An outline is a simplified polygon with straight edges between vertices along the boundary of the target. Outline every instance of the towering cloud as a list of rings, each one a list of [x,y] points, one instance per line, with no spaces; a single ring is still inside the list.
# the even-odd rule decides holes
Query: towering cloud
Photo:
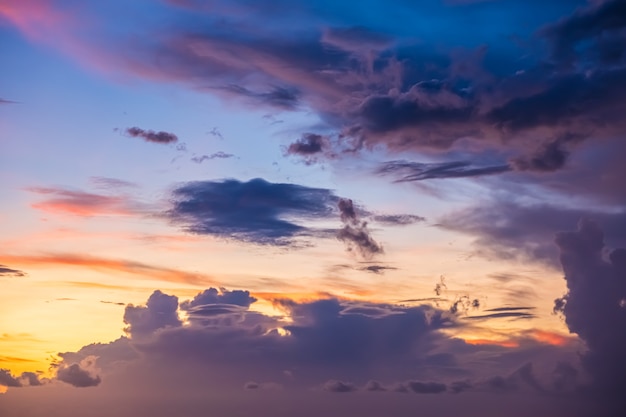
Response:
[[[564,313],[566,322],[571,332],[578,334],[587,343],[588,351],[583,356],[583,363],[586,369],[594,378],[594,385],[600,395],[607,395],[620,398],[626,406],[623,396],[623,389],[626,385],[626,311],[626,248],[615,249],[609,252],[604,246],[604,234],[596,222],[582,218],[576,231],[559,233],[556,237],[556,243],[560,251],[560,258],[565,276],[568,291],[558,304],[558,308]]]

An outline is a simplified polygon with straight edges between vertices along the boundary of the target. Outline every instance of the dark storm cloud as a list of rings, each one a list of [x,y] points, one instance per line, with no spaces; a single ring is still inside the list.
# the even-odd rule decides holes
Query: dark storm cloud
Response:
[[[540,33],[551,41],[553,50],[553,57],[556,62],[570,66],[579,60],[587,60],[594,58],[604,64],[613,64],[624,63],[626,44],[626,36],[623,30],[626,26],[626,4],[621,0],[608,0],[583,8],[578,9],[574,14],[554,24],[548,25]]]
[[[512,170],[508,165],[501,165],[482,167],[474,167],[472,163],[468,161],[459,161],[439,163],[422,163],[399,160],[397,161],[389,161],[382,164],[376,171],[377,174],[386,174],[396,176],[395,182],[406,182],[419,181],[431,179],[458,178],[472,177],[497,174]]]
[[[4,265],[0,265],[0,277],[4,276],[17,277],[22,277],[26,276],[26,273],[22,271],[10,268]]]
[[[145,306],[137,306],[129,305],[125,308],[124,317],[124,322],[129,326],[125,329],[129,335],[136,338],[149,335],[158,329],[169,327],[177,327],[183,325],[177,315],[178,305],[178,299],[174,296],[166,295],[157,289],[150,297]]]
[[[344,227],[338,231],[337,238],[342,241],[345,242],[349,251],[355,251],[364,258],[368,259],[377,254],[384,253],[382,246],[372,238],[367,227],[367,222],[359,220],[354,206],[352,200],[341,198],[337,204]]]
[[[101,383],[101,378],[97,375],[92,375],[87,369],[83,369],[79,364],[75,363],[68,366],[63,366],[58,369],[57,372],[56,378],[61,381],[80,388],[95,387]]]
[[[307,187],[295,184],[273,183],[258,178],[245,182],[234,180],[190,182],[180,186],[173,191],[173,207],[167,214],[171,221],[181,225],[190,232],[200,234],[207,234],[261,244],[281,245],[290,243],[293,237],[314,235],[320,231],[300,225],[298,221],[329,218],[333,211],[333,205],[336,198],[329,189]]]
[[[149,130],[145,130],[137,127],[126,128],[125,132],[132,137],[138,137],[143,139],[148,142],[156,143],[161,144],[166,144],[178,142],[178,138],[175,134],[162,131],[157,132]]]
[[[626,249],[620,248],[609,251],[605,248],[604,235],[599,224],[584,218],[579,222],[577,231],[557,233],[555,241],[560,251],[560,258],[567,285],[567,291],[559,308],[565,314],[565,320],[571,332],[578,334],[587,344],[588,350],[582,357],[583,366],[593,377],[598,394],[621,399],[622,406],[626,405],[624,400],[622,387],[626,386],[626,314]]]
[[[626,245],[626,212],[591,212],[587,210],[564,208],[548,205],[523,205],[510,202],[497,201],[473,207],[446,215],[441,218],[438,225],[444,228],[462,232],[476,237],[474,243],[475,253],[489,258],[520,259],[532,260],[558,267],[558,251],[551,241],[552,235],[558,231],[567,229],[569,224],[575,224],[581,217],[590,217],[596,219],[607,231],[607,239],[613,245]]]

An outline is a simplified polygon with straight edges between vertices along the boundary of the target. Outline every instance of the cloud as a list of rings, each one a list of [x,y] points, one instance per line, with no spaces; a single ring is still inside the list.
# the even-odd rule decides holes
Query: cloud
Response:
[[[565,321],[571,332],[578,334],[586,343],[588,350],[582,357],[582,362],[586,370],[592,375],[598,394],[623,400],[621,388],[626,385],[626,360],[623,354],[626,348],[626,249],[620,248],[609,251],[605,249],[604,234],[598,223],[586,218],[581,218],[576,231],[557,233],[555,240],[560,252],[560,259],[563,269],[567,286],[567,292],[563,298],[564,303],[559,306],[565,316]]]
[[[467,161],[460,161],[440,163],[428,163],[410,162],[401,160],[384,162],[376,171],[377,174],[392,175],[396,177],[395,182],[405,182],[420,181],[432,179],[460,178],[499,174],[512,170],[508,165],[499,165],[475,168],[477,167],[472,167],[472,163]]]
[[[626,60],[624,49],[626,41],[623,30],[626,25],[626,8],[622,0],[607,0],[577,10],[574,14],[542,29],[540,33],[551,42],[552,50],[552,58],[561,65],[572,66],[578,61],[586,61],[593,60],[605,65],[623,64]]]
[[[173,192],[173,208],[166,214],[173,223],[179,224],[192,233],[212,235],[260,244],[281,245],[293,243],[293,238],[301,236],[314,236],[322,231],[302,225],[302,221],[328,218],[333,212],[332,204],[337,199],[329,189],[313,188],[294,184],[272,183],[258,178],[243,182],[234,179],[219,181],[201,181],[187,183],[176,188]]]
[[[357,391],[357,387],[353,384],[348,382],[344,382],[336,380],[330,380],[322,385],[323,390],[330,392],[339,393],[345,393]]]
[[[371,392],[382,392],[387,391],[387,388],[385,387],[379,382],[375,380],[371,380],[366,383],[366,384],[363,389],[363,390]]]
[[[44,380],[41,379],[39,374],[32,372],[23,372],[18,376],[12,375],[11,371],[7,369],[0,368],[0,386],[16,388],[21,387],[32,386],[40,386],[44,384]]]
[[[410,391],[420,394],[438,394],[446,391],[447,388],[446,384],[433,382],[408,381],[406,384]]]
[[[193,156],[190,161],[200,164],[207,160],[220,159],[225,159],[234,157],[234,155],[220,151],[209,155]]]
[[[141,138],[148,142],[160,144],[166,144],[178,142],[178,138],[175,134],[162,131],[156,132],[150,130],[146,130],[136,127],[126,128],[125,132],[130,136]]]
[[[26,190],[42,196],[46,196],[44,200],[31,205],[31,207],[47,212],[58,214],[67,214],[87,217],[109,215],[117,215],[128,216],[137,214],[142,211],[139,204],[126,195],[105,195],[61,188],[35,187],[31,187]]]
[[[22,277],[26,276],[26,273],[22,271],[10,268],[5,265],[0,265],[0,277],[4,276],[15,277]]]
[[[381,265],[370,265],[360,268],[361,270],[377,274],[380,274],[387,270],[398,270],[396,269],[398,268]]]
[[[21,385],[20,381],[16,377],[12,376],[9,370],[5,369],[0,369],[0,385],[7,387],[20,387]]]
[[[243,290],[235,290],[231,291],[221,288],[219,291],[213,287],[199,293],[191,300],[184,301],[180,305],[181,310],[189,310],[193,308],[214,304],[234,305],[248,308],[253,303],[257,301],[257,298],[251,296],[249,291]]]
[[[95,270],[108,271],[130,274],[147,279],[156,279],[171,282],[184,283],[194,285],[205,285],[214,283],[214,278],[205,274],[188,272],[176,269],[157,266],[135,261],[105,258],[82,255],[59,253],[54,254],[28,255],[3,255],[2,259],[21,264],[37,266],[71,266],[84,268],[87,267]],[[78,285],[105,285],[107,284],[86,283],[82,282]]]
[[[178,301],[177,297],[167,295],[158,290],[150,296],[145,307],[129,305],[125,308],[124,317],[124,322],[129,326],[124,330],[134,338],[140,338],[152,334],[155,330],[170,327],[180,327],[182,323],[178,316]]]
[[[69,379],[66,374],[89,375],[94,384],[100,368],[104,375],[118,375],[125,380],[157,382],[174,372],[193,385],[200,380],[240,388],[246,382],[264,380],[278,372],[281,378],[289,378],[290,385],[310,388],[328,380],[367,380],[377,376],[388,378],[409,372],[413,373],[421,366],[451,366],[450,361],[431,359],[432,344],[444,337],[438,330],[453,327],[455,323],[442,312],[427,306],[409,307],[369,303],[343,303],[334,298],[300,303],[285,299],[274,300],[275,306],[283,311],[289,319],[269,316],[247,309],[248,300],[242,298],[244,292],[222,290],[222,295],[235,298],[239,305],[223,303],[211,289],[200,293],[191,301],[177,305],[177,298],[155,291],[149,298],[146,306],[127,306],[124,318],[130,338],[121,338],[108,344],[94,344],[86,346],[79,351],[60,353],[61,378]],[[207,316],[203,319],[194,318],[182,325],[177,313],[183,304],[187,308],[232,306],[238,308],[231,311],[224,310],[220,316]],[[204,305],[207,297],[218,303]],[[195,307],[188,307],[194,301],[204,303]],[[206,379],[211,375],[222,375],[218,378]],[[280,383],[278,376],[272,378]]]
[[[402,214],[398,215],[376,215],[373,217],[373,221],[388,226],[403,226],[426,221],[426,218],[421,216],[409,214]]]
[[[579,135],[567,134],[569,135],[563,135],[553,141],[544,143],[533,153],[529,155],[520,156],[513,158],[510,162],[512,168],[519,171],[526,171],[549,172],[559,170],[565,165],[570,153],[566,147],[568,143],[579,141],[585,138]]]
[[[372,256],[383,253],[383,247],[372,238],[367,227],[367,222],[359,220],[355,209],[352,200],[341,198],[337,204],[344,227],[337,232],[337,238],[345,242],[349,251],[355,251],[365,259],[370,259]]]
[[[446,229],[458,231],[475,237],[474,244],[475,254],[489,258],[495,258],[517,260],[530,260],[543,263],[555,268],[559,266],[557,249],[551,242],[552,235],[558,231],[567,229],[569,224],[575,224],[580,218],[588,216],[594,218],[608,230],[607,238],[613,245],[626,245],[626,213],[620,211],[614,212],[595,212],[574,208],[569,208],[546,204],[536,204],[532,205],[520,204],[513,201],[496,201],[478,205],[447,214],[439,219],[438,226]]]
[[[295,155],[303,157],[307,164],[311,164],[317,161],[319,156],[323,156],[330,157],[329,151],[330,147],[330,141],[328,137],[313,133],[304,133],[302,137],[288,146],[285,152],[286,155]]]
[[[75,387],[83,388],[90,387],[95,387],[101,383],[101,377],[92,375],[87,369],[83,369],[79,364],[75,363],[68,366],[62,366],[58,368],[56,378],[61,381],[69,384]]]

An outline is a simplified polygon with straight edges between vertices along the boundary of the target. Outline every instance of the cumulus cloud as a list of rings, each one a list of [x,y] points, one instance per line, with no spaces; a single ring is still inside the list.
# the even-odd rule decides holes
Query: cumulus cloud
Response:
[[[141,138],[148,142],[160,144],[166,144],[178,142],[178,138],[175,134],[162,131],[157,132],[150,130],[146,130],[136,127],[126,128],[125,132],[130,136],[133,137]]]
[[[605,248],[604,235],[598,223],[584,217],[579,223],[576,231],[558,233],[555,240],[560,252],[560,258],[567,285],[567,292],[558,308],[564,313],[566,322],[571,332],[578,334],[587,343],[588,351],[581,357],[584,366],[594,379],[594,385],[601,394],[623,399],[621,387],[626,386],[626,360],[624,353],[626,346],[626,249],[620,248],[609,251]]]
[[[192,233],[213,235],[261,244],[282,245],[291,243],[293,238],[300,236],[310,236],[323,232],[300,224],[304,220],[327,219],[333,212],[332,204],[337,199],[329,189],[307,187],[294,184],[272,183],[259,178],[245,182],[235,180],[191,182],[177,187],[173,192],[173,207],[166,215],[175,223],[180,224]]]
[[[97,375],[92,375],[90,371],[80,366],[82,365],[75,363],[68,366],[62,365],[57,370],[56,378],[61,381],[69,384],[75,387],[83,388],[90,387],[95,387],[101,383],[101,378]]]
[[[210,288],[199,293],[191,300],[184,301],[180,305],[181,310],[188,310],[197,307],[214,304],[221,304],[241,306],[246,308],[258,300],[256,298],[251,296],[249,291],[245,290],[234,290],[230,291],[223,288],[218,289]]]
[[[124,321],[127,325],[126,332],[133,337],[140,337],[152,334],[155,330],[170,327],[180,327],[182,323],[178,316],[178,297],[168,295],[156,290],[149,298],[145,306],[137,306],[129,305],[125,308],[124,317]]]

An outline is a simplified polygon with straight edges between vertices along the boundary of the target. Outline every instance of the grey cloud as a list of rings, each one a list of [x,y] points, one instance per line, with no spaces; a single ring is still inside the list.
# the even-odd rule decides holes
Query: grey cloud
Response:
[[[132,137],[136,137],[141,138],[148,142],[156,143],[161,144],[166,144],[178,142],[178,138],[175,134],[162,131],[156,132],[150,130],[146,130],[136,127],[126,128],[125,132]]]
[[[5,369],[0,369],[0,385],[7,387],[18,387],[22,386],[18,378],[14,377],[9,370]]]
[[[408,381],[406,384],[411,391],[415,393],[422,394],[437,394],[445,392],[447,388],[446,384],[434,382],[409,381]]]
[[[124,315],[124,321],[128,326],[125,330],[133,337],[143,337],[148,336],[156,330],[168,327],[177,327],[182,325],[177,313],[178,307],[178,299],[174,296],[167,295],[156,289],[148,300],[146,306],[138,306],[128,305],[125,310]]]
[[[375,380],[371,380],[366,383],[366,384],[363,389],[363,390],[373,392],[382,392],[387,391],[387,388],[385,387],[379,382]]]
[[[4,276],[17,277],[22,277],[26,276],[26,273],[22,271],[7,267],[6,265],[1,265],[0,263],[0,277]]]
[[[613,245],[626,245],[626,212],[593,212],[544,204],[540,205],[523,205],[512,202],[497,201],[492,203],[475,206],[445,215],[439,220],[438,227],[462,232],[476,237],[474,244],[476,254],[489,258],[495,257],[507,259],[530,260],[539,262],[558,268],[558,251],[551,241],[552,235],[560,230],[566,230],[570,224],[575,224],[580,218],[588,216],[595,219],[606,228],[608,241]]]
[[[344,223],[344,227],[338,231],[337,238],[345,242],[349,251],[355,251],[364,258],[368,259],[377,254],[384,253],[382,246],[373,239],[367,227],[367,222],[359,220],[354,206],[352,200],[343,198],[338,200],[338,206],[342,222]]]
[[[599,225],[591,220],[584,218],[579,223],[576,231],[558,233],[555,240],[560,252],[560,260],[564,271],[567,288],[562,307],[566,322],[571,332],[578,334],[587,344],[588,350],[582,357],[583,366],[594,377],[594,385],[598,394],[614,398],[621,398],[624,406],[621,387],[626,386],[626,360],[623,353],[626,349],[626,262],[626,249],[618,248],[607,253],[604,241],[604,234]]]
[[[310,228],[295,222],[304,220],[329,218],[333,211],[333,203],[337,199],[329,189],[313,188],[294,184],[272,183],[258,178],[245,182],[235,180],[191,182],[177,187],[173,192],[172,209],[165,214],[175,223],[180,224],[187,230],[194,233],[220,236],[260,244],[283,245],[292,243],[292,239],[299,236],[310,236],[323,232]]]
[[[222,151],[220,151],[209,155],[193,156],[190,161],[200,164],[204,162],[204,161],[216,159],[225,159],[234,157],[234,155],[232,154],[226,153]]]
[[[509,165],[498,165],[483,167],[474,167],[472,163],[468,161],[459,161],[439,163],[428,163],[410,162],[401,160],[384,162],[376,171],[377,174],[391,175],[395,177],[395,182],[405,182],[420,181],[432,179],[458,178],[473,177],[498,174],[510,171]]]
[[[344,382],[336,380],[330,380],[324,383],[322,388],[326,391],[338,393],[344,393],[357,391],[357,387],[353,384],[348,382]]]
[[[421,216],[409,214],[400,214],[398,215],[377,215],[373,217],[373,221],[386,225],[391,226],[403,226],[426,221],[426,218]]]
[[[98,375],[93,376],[90,372],[84,369],[79,364],[75,363],[68,366],[63,366],[58,368],[56,377],[59,380],[79,388],[94,387],[101,383],[101,379]]]

